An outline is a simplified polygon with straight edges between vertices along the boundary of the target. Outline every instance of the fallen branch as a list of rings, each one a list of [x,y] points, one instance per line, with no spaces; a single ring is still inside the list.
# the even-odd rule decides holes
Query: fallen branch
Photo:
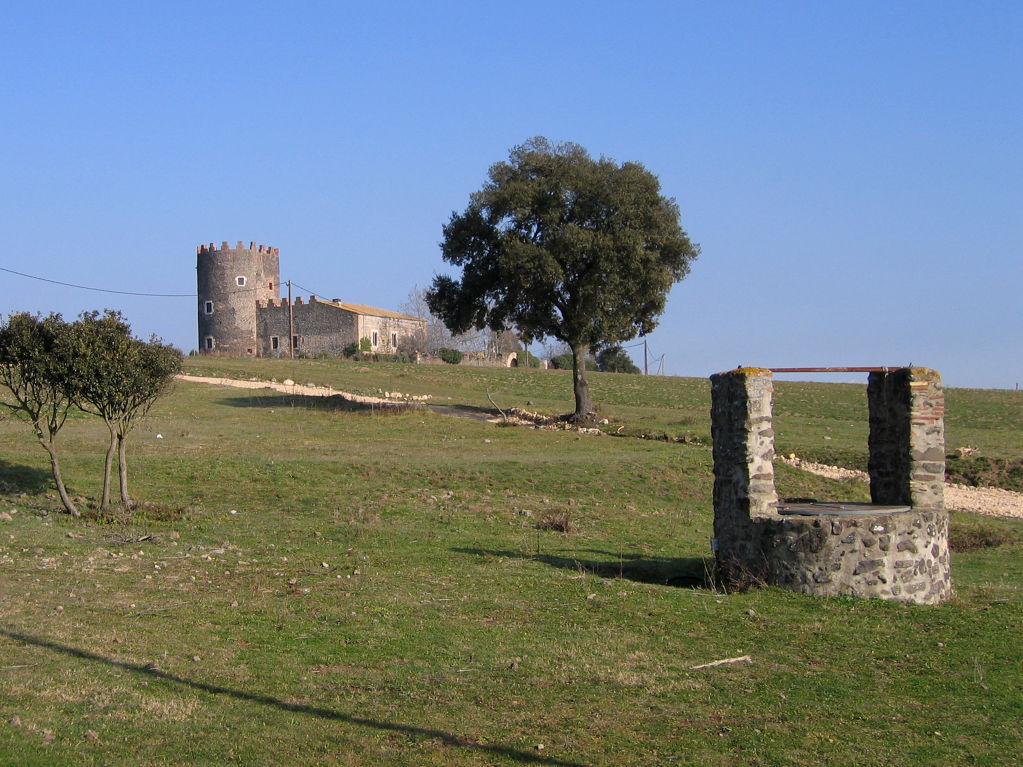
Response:
[[[488,399],[492,405],[496,408],[501,415],[504,421],[507,422],[508,420],[507,416],[504,412],[496,403],[492,397],[490,393],[489,388],[487,388],[487,395]]]
[[[740,657],[730,658],[718,660],[711,662],[690,667],[693,670],[715,667],[728,664],[743,663],[752,663],[751,655],[745,655]]]

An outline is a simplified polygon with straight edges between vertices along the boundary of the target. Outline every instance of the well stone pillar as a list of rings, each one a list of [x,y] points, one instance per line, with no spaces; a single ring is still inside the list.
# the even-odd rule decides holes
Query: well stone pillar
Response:
[[[945,446],[944,441],[944,422],[945,400],[940,375],[929,368],[913,367],[870,373],[868,384],[869,428],[869,455],[868,466],[872,503],[880,505],[908,505],[914,508],[944,509]]]
[[[713,495],[715,550],[720,573],[728,581],[762,578],[764,562],[758,525],[753,524],[754,517],[775,516],[778,499],[774,483],[773,376],[769,370],[758,368],[740,368],[711,376],[713,457],[715,478]]]

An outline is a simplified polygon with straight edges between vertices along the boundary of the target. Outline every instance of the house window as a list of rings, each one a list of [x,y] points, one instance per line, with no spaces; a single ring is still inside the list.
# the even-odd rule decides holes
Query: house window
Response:
[[[391,345],[392,349],[396,349],[398,345],[398,336],[397,332],[391,331]]]
[[[298,335],[294,335],[293,337],[292,335],[292,347],[293,349],[297,349],[299,344],[299,337]]]
[[[237,286],[245,286],[246,282],[246,277],[244,276],[240,276],[236,277]]]
[[[271,349],[276,352],[279,348],[279,336],[271,336],[270,341]]]
[[[272,291],[274,286],[273,282],[271,280],[268,284],[268,289]]]
[[[213,350],[215,345],[214,339],[211,335],[205,338],[205,346],[206,350]]]
[[[376,348],[379,344],[379,334],[377,330],[371,330],[371,347]]]
[[[205,301],[204,306],[204,313],[208,315],[212,314],[214,310],[214,306],[213,301]]]

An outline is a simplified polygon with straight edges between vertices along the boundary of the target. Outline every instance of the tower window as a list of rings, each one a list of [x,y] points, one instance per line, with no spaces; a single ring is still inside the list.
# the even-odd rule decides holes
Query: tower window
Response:
[[[237,275],[236,280],[238,286],[245,286],[246,282],[246,277],[244,276],[238,276]]]
[[[204,306],[204,313],[208,315],[212,314],[214,310],[214,306],[213,301],[205,301]]]
[[[271,336],[270,339],[271,349],[276,352],[279,348],[279,336]]]
[[[211,335],[205,338],[205,348],[208,350],[213,350],[215,345],[214,339]]]

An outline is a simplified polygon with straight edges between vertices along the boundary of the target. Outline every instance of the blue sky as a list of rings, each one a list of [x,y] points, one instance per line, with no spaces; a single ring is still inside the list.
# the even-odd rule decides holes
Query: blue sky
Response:
[[[0,216],[6,269],[85,286],[146,293],[195,293],[195,248],[199,243],[243,240],[280,247],[282,277],[321,295],[397,309],[411,289],[449,270],[440,257],[441,228],[512,147],[535,135],[582,144],[594,155],[644,163],[681,207],[683,226],[703,250],[689,277],[674,288],[649,348],[670,375],[702,376],[736,366],[925,365],[940,371],[948,386],[1013,388],[1023,380],[1023,3],[1015,2],[533,2],[203,3],[5,2],[0,30]],[[148,298],[80,290],[0,272],[1,312],[120,308],[140,335],[157,334],[186,350],[197,347],[195,298]]]

